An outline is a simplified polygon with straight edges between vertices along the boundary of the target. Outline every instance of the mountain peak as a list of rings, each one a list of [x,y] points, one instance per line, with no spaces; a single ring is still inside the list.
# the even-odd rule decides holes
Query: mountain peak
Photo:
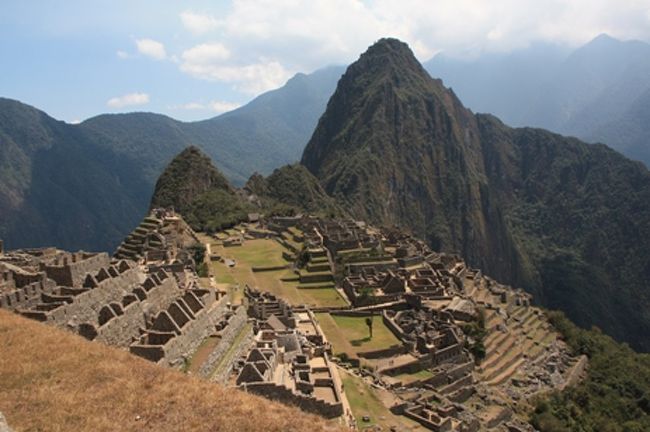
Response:
[[[316,176],[338,164],[340,154],[359,151],[365,152],[370,151],[380,154],[389,151],[396,151],[407,142],[401,140],[399,131],[406,127],[429,143],[432,136],[442,133],[455,136],[462,143],[459,135],[463,126],[472,121],[470,112],[464,108],[452,92],[445,88],[440,80],[433,79],[424,69],[406,43],[390,38],[381,39],[371,46],[346,70],[328,104],[327,108],[303,154],[302,163]],[[417,146],[414,140],[408,140],[413,146]],[[358,131],[368,131],[364,135]]]
[[[413,55],[412,51],[408,45],[404,42],[400,41],[399,39],[387,37],[388,38],[382,38],[378,40],[372,45],[367,49],[364,55],[384,53],[397,54],[404,54]]]
[[[196,146],[189,146],[181,152],[169,163],[157,181],[150,208],[163,207],[174,207],[177,211],[185,216],[189,211],[190,206],[199,196],[208,191],[214,189],[222,190],[230,194],[234,193],[233,189],[226,179],[213,164],[210,158],[206,155]]]
[[[409,70],[420,74],[427,74],[418,61],[409,46],[405,43],[397,39],[391,38],[382,38],[369,47],[348,70],[352,72],[359,70],[366,72],[378,72],[384,70],[399,70],[401,74]]]
[[[606,33],[601,33],[589,42],[590,43],[605,43],[620,42],[619,40],[613,37]]]

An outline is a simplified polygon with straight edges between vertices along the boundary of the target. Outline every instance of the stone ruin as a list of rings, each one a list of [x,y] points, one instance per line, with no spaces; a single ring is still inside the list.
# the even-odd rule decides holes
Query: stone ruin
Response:
[[[124,248],[120,248],[112,260],[106,253],[66,252],[54,248],[24,249],[0,254],[0,307],[10,309],[26,317],[76,332],[88,339],[119,347],[155,362],[175,366],[180,366],[207,336],[216,332],[216,324],[231,310],[224,293],[211,288],[200,286],[192,265],[192,260],[178,261],[184,252],[181,247],[188,243],[186,227],[180,218],[167,212],[156,211],[145,219],[145,223],[158,215],[159,224],[144,237],[146,247],[136,257],[139,261],[124,258]],[[155,252],[150,241],[154,238],[161,241],[155,245],[165,247],[164,253]]]
[[[185,222],[182,218],[171,210],[163,209],[154,209],[124,240],[118,247],[114,255],[116,259],[126,259],[138,262],[172,262],[176,260],[183,260],[181,255],[186,247],[194,243],[200,243],[194,232]]]
[[[256,320],[254,341],[251,348],[243,357],[237,370],[236,384],[246,390],[276,400],[299,407],[304,410],[329,418],[340,417],[343,413],[342,392],[342,384],[335,366],[329,358],[330,348],[311,311],[307,309],[293,309],[269,293],[262,293],[247,287],[246,294],[249,301],[249,311]]]
[[[459,356],[463,355],[463,347],[464,339],[460,330],[453,322],[449,314],[425,308],[417,310],[411,309],[400,311],[385,310],[382,314],[382,318],[387,327],[400,339],[410,353],[417,357],[418,361],[424,368],[438,365],[447,362],[456,362]]]
[[[371,362],[376,382],[394,394],[399,401],[391,410],[404,415],[434,431],[473,431],[488,427],[498,430],[529,430],[518,421],[513,411],[519,400],[562,385],[579,362],[568,355],[567,350],[540,311],[531,306],[531,295],[500,284],[471,268],[457,255],[432,252],[425,243],[396,229],[377,230],[355,221],[325,221],[305,216],[283,221],[282,230],[294,225],[303,231],[307,254],[311,263],[310,251],[321,251],[334,266],[330,269],[336,276],[336,285],[345,293],[353,307],[351,314],[381,314],[384,323],[400,341],[401,345],[373,352],[359,352],[358,356]],[[476,326],[480,321],[485,337],[478,341],[464,333],[467,326]],[[430,376],[404,383],[401,376],[427,370]],[[484,344],[485,358],[477,358],[469,348],[477,344]],[[331,310],[332,315],[349,312]],[[543,367],[549,361],[553,367]]]

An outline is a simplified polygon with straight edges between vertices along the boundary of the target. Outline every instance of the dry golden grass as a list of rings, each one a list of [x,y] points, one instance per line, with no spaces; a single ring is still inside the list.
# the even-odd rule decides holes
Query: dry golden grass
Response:
[[[322,418],[234,389],[226,389],[170,369],[161,367],[117,349],[87,341],[80,337],[21,317],[0,309],[0,407],[11,427],[18,431],[231,431],[314,431],[335,430],[338,426],[328,425]]]

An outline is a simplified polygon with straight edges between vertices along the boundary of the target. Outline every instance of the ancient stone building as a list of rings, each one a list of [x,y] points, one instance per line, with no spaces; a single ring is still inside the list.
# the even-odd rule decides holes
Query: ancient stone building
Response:
[[[239,370],[236,381],[237,385],[248,391],[276,400],[298,406],[303,410],[330,418],[341,416],[343,412],[341,397],[341,382],[336,368],[329,359],[329,345],[316,322],[312,313],[308,310],[294,310],[285,305],[268,307],[277,303],[273,296],[247,288],[247,296],[251,304],[250,310],[258,320],[256,327],[257,331],[253,346],[246,355]]]

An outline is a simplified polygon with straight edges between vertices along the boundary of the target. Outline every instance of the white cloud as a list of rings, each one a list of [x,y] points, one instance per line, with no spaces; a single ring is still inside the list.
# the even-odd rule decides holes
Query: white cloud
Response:
[[[289,69],[302,70],[312,69],[330,63],[353,62],[362,51],[379,38],[389,36],[397,37],[408,43],[422,61],[441,50],[461,55],[470,55],[486,51],[507,51],[526,46],[536,40],[574,45],[583,44],[603,32],[622,39],[637,38],[650,39],[650,3],[646,0],[490,0],[364,0],[235,0],[228,11],[217,19],[209,13],[184,12],[181,16],[184,26],[195,34],[208,32],[217,36],[235,52],[243,52],[274,59]]]
[[[121,59],[126,59],[130,57],[128,53],[122,50],[118,50],[116,53],[117,57]]]
[[[604,32],[621,39],[650,39],[650,3],[646,0],[491,0],[403,0],[399,2],[392,0],[233,0],[228,8],[201,13],[186,11],[180,14],[181,25],[196,38],[202,36],[215,42],[205,42],[185,49],[178,62],[181,70],[197,78],[228,83],[236,90],[254,94],[282,85],[294,71],[308,72],[329,64],[345,64],[354,61],[370,45],[381,37],[396,37],[408,43],[421,61],[427,60],[440,51],[456,56],[469,57],[488,51],[504,52],[528,46],[532,42],[542,41],[578,46]]]
[[[199,44],[183,52],[181,56],[182,60],[180,67],[182,71],[197,78],[213,81],[218,81],[232,84],[235,89],[250,94],[255,94],[275,88],[283,84],[292,75],[279,62],[262,57],[250,62],[242,63],[233,59],[230,50],[222,43],[215,42]]]
[[[225,60],[230,58],[230,52],[222,43],[205,43],[193,47],[183,52],[181,57],[186,63],[204,65]]]
[[[212,111],[214,111],[218,113],[222,113],[226,112],[231,111],[240,107],[242,105],[241,104],[223,101],[212,101],[208,104]]]
[[[219,23],[217,19],[209,15],[205,15],[199,14],[189,11],[185,11],[180,15],[182,23],[186,29],[196,35],[205,33],[210,31],[218,27]]]
[[[276,88],[285,83],[292,74],[291,72],[287,70],[277,61],[270,61],[262,58],[259,62],[245,65],[228,65],[216,63],[195,63],[186,61],[181,66],[181,70],[195,77],[213,81],[218,81],[232,84],[236,90],[253,95]]]
[[[107,102],[107,106],[111,108],[122,108],[128,106],[133,106],[144,105],[149,103],[150,98],[148,94],[144,93],[130,93],[122,96],[110,98]]]
[[[156,60],[164,60],[167,56],[165,46],[160,42],[156,41],[152,39],[144,38],[146,39],[137,39],[136,44],[138,51],[142,54],[148,57],[152,58]]]

